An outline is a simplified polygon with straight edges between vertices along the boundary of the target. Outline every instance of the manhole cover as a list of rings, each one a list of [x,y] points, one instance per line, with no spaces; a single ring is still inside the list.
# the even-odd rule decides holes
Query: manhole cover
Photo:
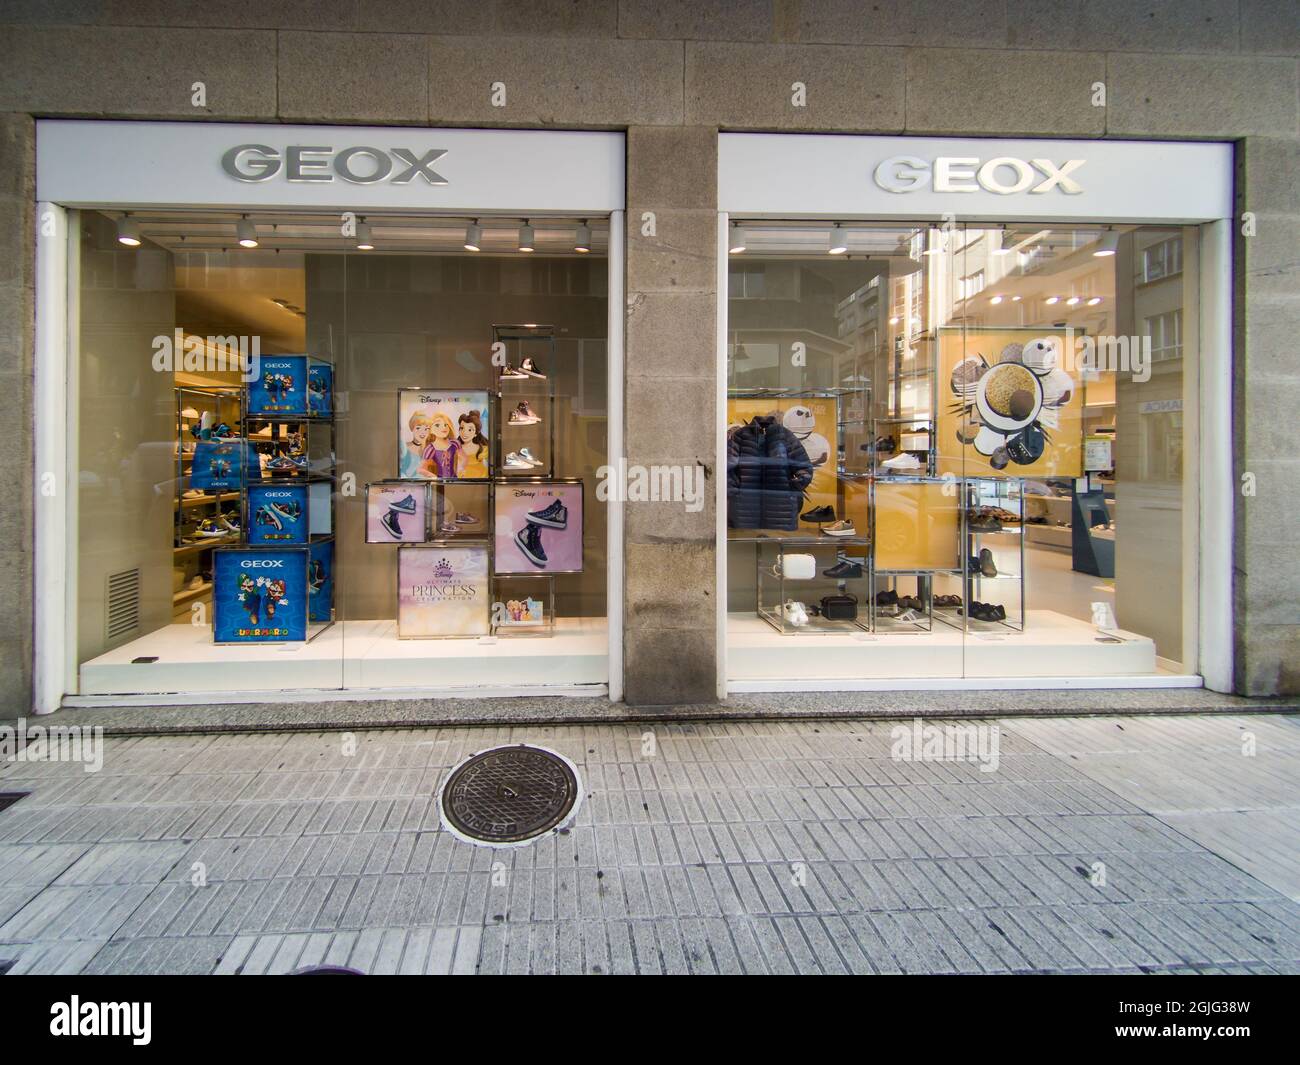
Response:
[[[452,771],[441,792],[440,803],[443,824],[457,837],[472,842],[499,846],[523,843],[559,826],[575,812],[581,790],[576,769],[568,760],[551,751],[534,746],[518,745],[487,750],[471,756]]]

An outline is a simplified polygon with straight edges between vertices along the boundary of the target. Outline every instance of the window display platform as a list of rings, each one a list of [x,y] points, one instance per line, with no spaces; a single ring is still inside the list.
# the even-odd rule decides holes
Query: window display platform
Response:
[[[946,679],[1031,677],[1076,678],[1154,675],[1158,671],[1154,641],[1134,633],[1115,632],[1121,642],[1099,642],[1095,626],[1053,611],[1030,610],[1024,633],[1004,631],[971,632],[964,640],[960,630],[940,623],[929,633],[780,634],[752,613],[732,613],[728,620],[728,679],[734,690],[781,690],[850,688],[852,681],[868,683],[896,679],[903,688],[914,678]],[[739,687],[752,680],[761,687]]]
[[[337,622],[311,642],[221,647],[212,643],[210,629],[180,623],[167,626],[85,663],[81,669],[80,695],[225,693],[301,689],[421,689],[436,690],[485,688],[484,677],[489,676],[492,690],[606,684],[608,679],[608,639],[605,618],[565,618],[556,620],[555,635],[549,638],[514,637],[398,640],[395,620]],[[157,657],[154,663],[134,663],[139,657]]]

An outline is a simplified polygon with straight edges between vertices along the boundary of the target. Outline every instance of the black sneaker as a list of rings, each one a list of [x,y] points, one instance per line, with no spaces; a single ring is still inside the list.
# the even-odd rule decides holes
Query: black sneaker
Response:
[[[824,505],[812,509],[802,515],[800,520],[810,523],[822,523],[831,522],[836,520],[836,514],[834,508],[828,505]]]
[[[860,578],[863,573],[862,564],[842,556],[835,565],[823,571],[824,576],[839,580]]]
[[[389,509],[380,520],[380,523],[389,534],[395,539],[399,540],[403,538],[403,534],[400,525],[399,512],[395,509]]]
[[[546,567],[547,559],[541,540],[541,531],[538,526],[530,523],[525,525],[515,536],[514,540],[516,544],[529,561],[539,568]]]
[[[565,529],[567,525],[567,509],[560,500],[556,499],[547,507],[541,510],[527,513],[527,521],[532,524],[558,529]]]

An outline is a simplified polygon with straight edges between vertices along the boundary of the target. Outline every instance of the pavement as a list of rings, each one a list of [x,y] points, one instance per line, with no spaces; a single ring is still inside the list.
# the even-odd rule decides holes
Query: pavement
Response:
[[[0,814],[0,967],[13,973],[278,973],[330,962],[372,973],[1053,972],[1297,973],[1300,968],[1300,717],[1221,713],[989,719],[959,722],[832,719],[721,721],[108,736],[99,773],[72,762],[0,761],[0,792],[31,792]],[[578,764],[585,794],[573,824],[523,847],[495,850],[461,842],[440,828],[434,794],[452,767],[474,750],[521,741],[553,748]],[[969,730],[965,757],[944,759],[945,723]]]

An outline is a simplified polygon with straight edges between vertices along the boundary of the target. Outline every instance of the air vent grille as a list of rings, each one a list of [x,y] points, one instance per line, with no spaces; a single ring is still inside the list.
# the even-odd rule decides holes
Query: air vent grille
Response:
[[[111,643],[138,630],[140,621],[140,569],[136,568],[109,575],[107,579],[106,612],[106,637]]]

